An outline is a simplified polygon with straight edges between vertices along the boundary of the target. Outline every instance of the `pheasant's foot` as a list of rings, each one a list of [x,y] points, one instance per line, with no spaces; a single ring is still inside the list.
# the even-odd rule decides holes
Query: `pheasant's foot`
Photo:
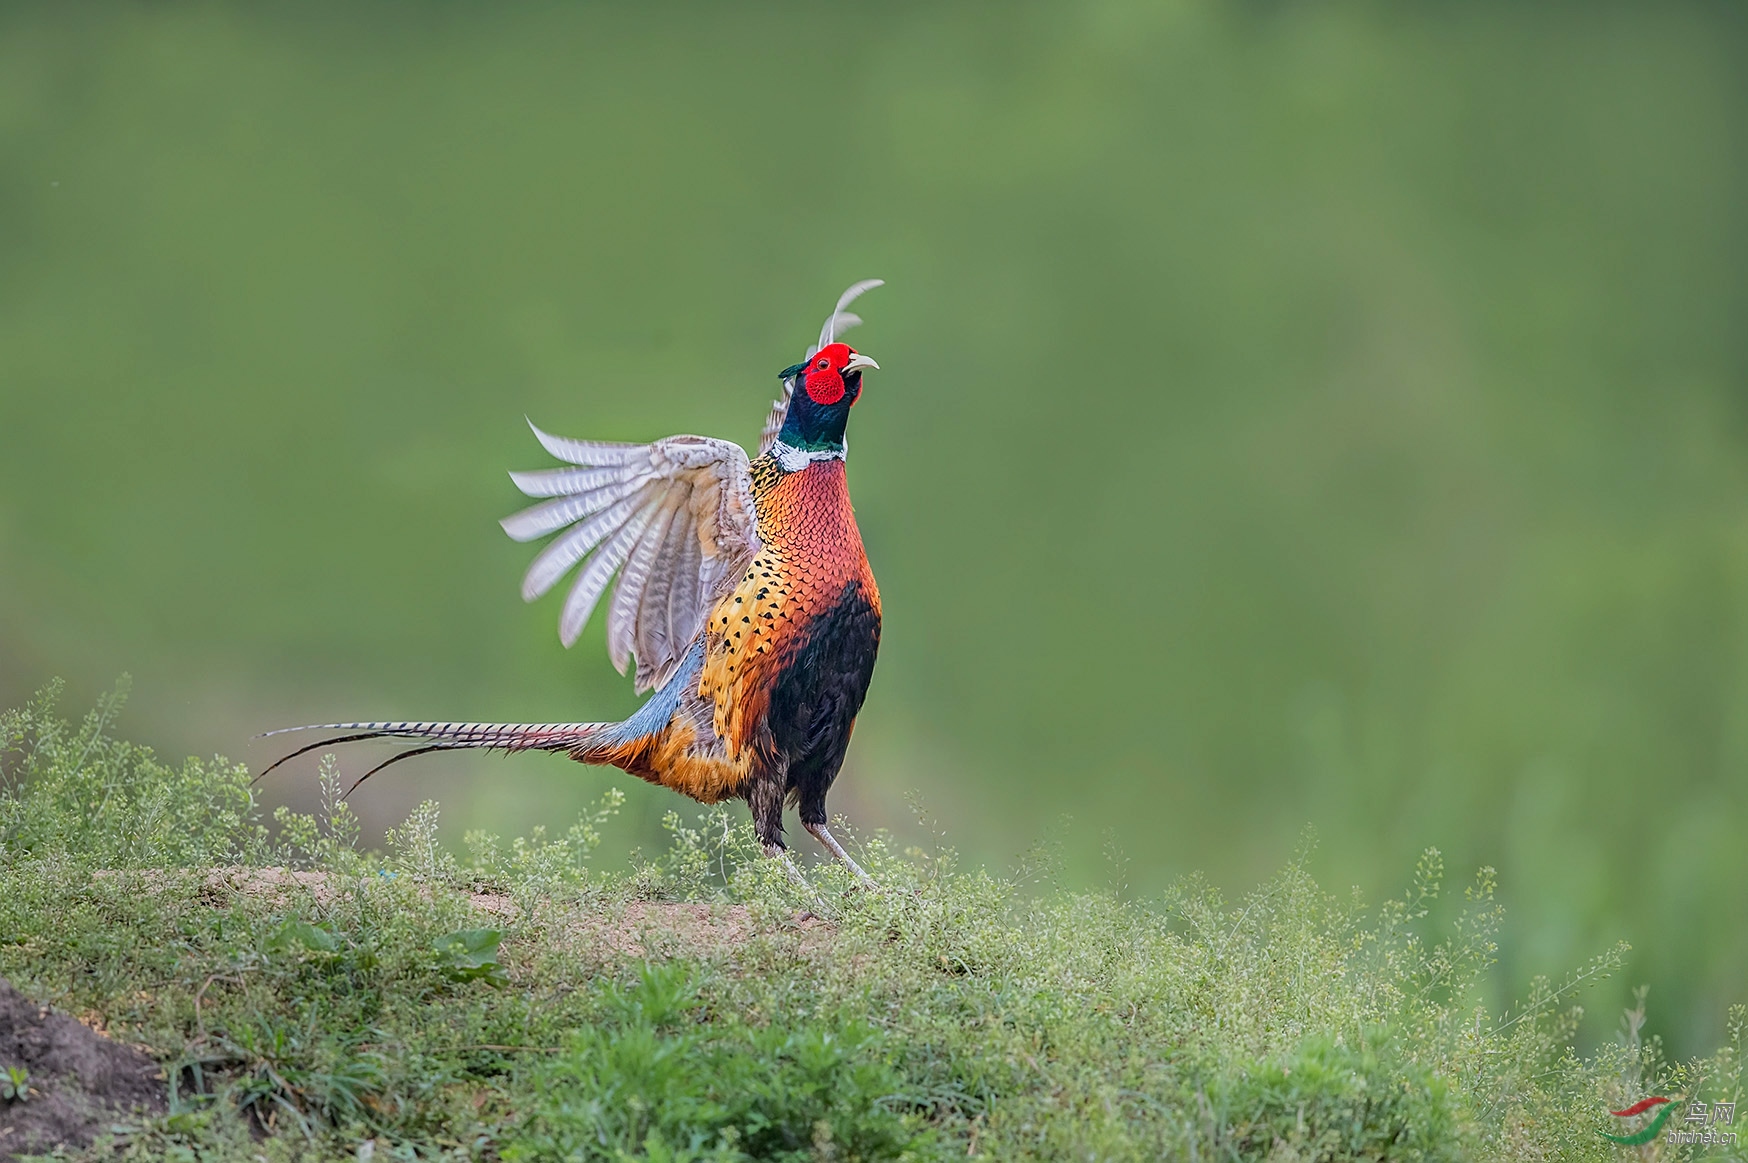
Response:
[[[783,845],[766,843],[763,848],[767,857],[780,862],[791,883],[804,890],[811,896],[818,911],[814,915],[823,915],[827,907],[823,899],[809,882],[803,877],[787,849]]]
[[[764,849],[766,856],[780,863],[791,882],[799,886],[810,888],[798,869],[786,847],[778,844],[765,844]]]
[[[826,824],[822,823],[804,823],[804,827],[836,858],[842,861],[857,878],[864,888],[872,890],[878,888],[877,884],[848,853],[832,834]]]

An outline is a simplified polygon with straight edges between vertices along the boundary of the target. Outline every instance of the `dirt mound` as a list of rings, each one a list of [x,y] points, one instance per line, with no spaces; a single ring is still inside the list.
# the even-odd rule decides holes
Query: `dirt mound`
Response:
[[[24,1098],[0,1099],[0,1162],[22,1154],[46,1153],[59,1145],[87,1146],[97,1133],[137,1109],[158,1113],[164,1109],[167,1090],[158,1064],[145,1054],[102,1037],[72,1018],[40,1007],[0,978],[0,1083],[4,1083],[9,1068],[26,1070],[28,1091]]]

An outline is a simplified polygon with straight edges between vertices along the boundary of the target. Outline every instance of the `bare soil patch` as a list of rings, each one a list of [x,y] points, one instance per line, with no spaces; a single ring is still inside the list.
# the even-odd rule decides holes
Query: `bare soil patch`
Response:
[[[146,1054],[106,1038],[67,1016],[39,1006],[0,978],[0,1072],[17,1067],[27,1072],[28,1093],[21,1099],[0,1100],[0,1161],[10,1161],[19,1155],[46,1153],[58,1146],[84,1147],[100,1132],[133,1113],[162,1113],[166,1103],[166,1084],[158,1064]]]
[[[565,942],[587,948],[600,958],[638,959],[679,955],[699,957],[728,956],[753,939],[767,939],[805,956],[829,942],[831,923],[808,912],[782,924],[760,923],[746,906],[685,902],[632,900],[597,902],[566,907],[555,919]],[[217,905],[227,893],[279,902],[304,892],[323,905],[339,896],[344,886],[328,872],[266,866],[213,868],[205,874],[202,896]],[[488,922],[517,919],[521,910],[516,898],[504,893],[476,892],[469,894],[469,905]]]
[[[764,939],[792,948],[799,956],[814,952],[829,941],[830,923],[808,913],[784,924],[759,923],[746,906],[675,902],[633,901],[573,915],[564,929],[567,939],[606,954],[635,959],[676,955],[704,957],[730,955],[755,939]]]

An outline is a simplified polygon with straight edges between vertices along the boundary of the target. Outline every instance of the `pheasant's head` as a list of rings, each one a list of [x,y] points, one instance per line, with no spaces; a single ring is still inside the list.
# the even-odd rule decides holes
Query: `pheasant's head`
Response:
[[[792,395],[780,438],[783,443],[804,450],[841,450],[849,411],[860,395],[863,370],[879,368],[876,362],[841,342],[832,342],[821,348],[805,362],[786,369],[780,376],[792,386]]]

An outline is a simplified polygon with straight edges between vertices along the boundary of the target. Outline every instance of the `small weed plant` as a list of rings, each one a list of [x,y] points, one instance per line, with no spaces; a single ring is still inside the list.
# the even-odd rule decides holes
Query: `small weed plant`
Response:
[[[1572,1051],[1576,995],[1619,964],[1617,949],[1499,1014],[1481,1002],[1500,914],[1490,869],[1464,888],[1454,923],[1428,931],[1445,873],[1429,851],[1402,897],[1371,908],[1323,893],[1298,854],[1274,880],[1236,902],[1192,881],[1151,902],[1061,888],[1037,865],[1009,879],[871,836],[858,849],[882,889],[862,892],[833,864],[792,883],[730,812],[669,817],[670,849],[629,874],[599,873],[589,860],[619,801],[613,796],[556,837],[469,836],[462,856],[436,843],[437,805],[421,805],[378,853],[363,852],[332,764],[323,764],[321,811],[259,819],[244,770],[220,761],[172,766],[112,735],[120,692],[75,726],[54,714],[54,690],[0,718],[0,973],[26,992],[150,1049],[165,1067],[167,1112],[114,1126],[86,1152],[90,1159],[846,1160],[1615,1160],[1610,1111],[1651,1093],[1734,1103],[1742,1090],[1744,1011],[1731,1013],[1732,1043],[1709,1058],[1673,1063],[1642,1033],[1642,995],[1617,1040],[1584,1059]],[[1657,1143],[1636,1150],[1656,1160],[1709,1149]],[[13,1102],[30,1092],[9,1075]]]
[[[9,1102],[23,1102],[28,1099],[30,1092],[28,1069],[18,1066],[6,1066],[0,1073],[0,1099]]]

